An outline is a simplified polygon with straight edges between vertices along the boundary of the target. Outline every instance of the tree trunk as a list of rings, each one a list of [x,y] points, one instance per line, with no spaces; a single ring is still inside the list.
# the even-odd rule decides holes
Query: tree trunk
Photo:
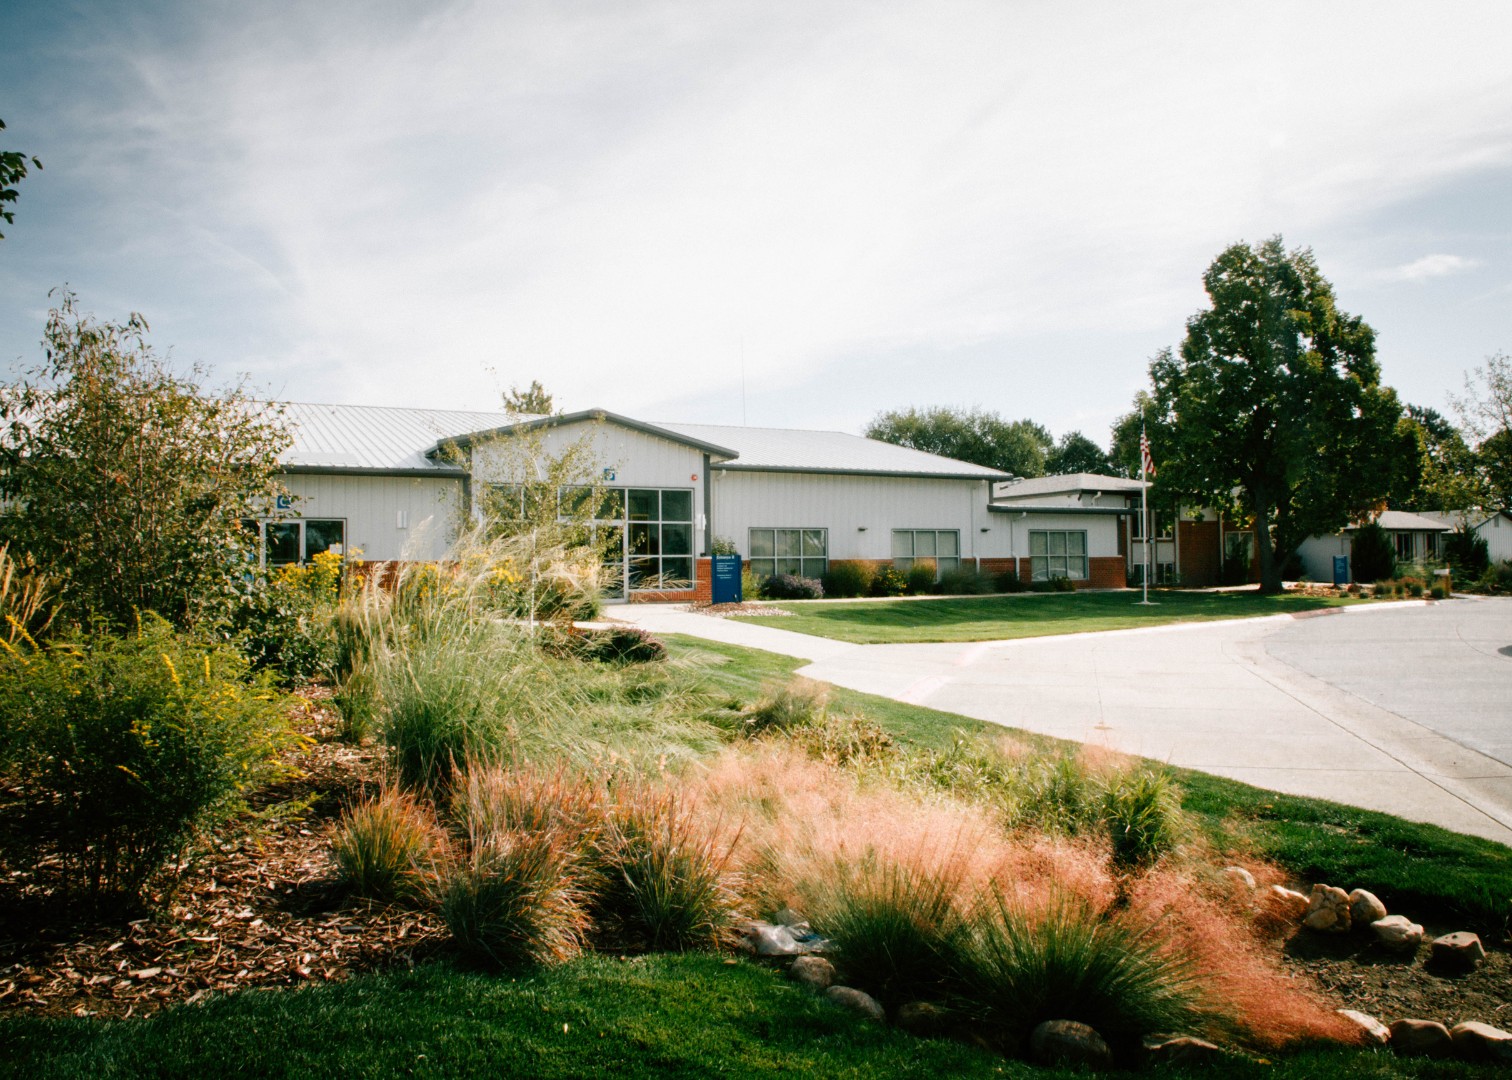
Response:
[[[1252,493],[1255,510],[1255,531],[1260,577],[1260,594],[1265,595],[1282,593],[1281,565],[1272,542],[1270,524],[1274,508],[1268,503],[1267,492],[1258,486]]]

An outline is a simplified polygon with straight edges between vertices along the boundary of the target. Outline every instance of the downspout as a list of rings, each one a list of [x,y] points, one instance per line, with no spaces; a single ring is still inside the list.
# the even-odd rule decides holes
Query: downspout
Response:
[[[703,550],[705,555],[712,557],[713,551],[713,535],[714,535],[711,497],[712,491],[710,464],[710,457],[709,453],[704,453],[702,459],[703,478],[704,532]]]

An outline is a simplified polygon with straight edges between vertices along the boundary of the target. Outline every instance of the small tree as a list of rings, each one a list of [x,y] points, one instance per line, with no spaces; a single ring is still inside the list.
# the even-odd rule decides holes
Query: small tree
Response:
[[[505,412],[518,416],[541,416],[550,415],[554,410],[553,396],[546,391],[539,381],[533,380],[524,390],[514,385],[503,395],[502,402]]]
[[[1456,575],[1468,579],[1477,578],[1485,572],[1490,564],[1488,541],[1462,522],[1460,527],[1444,538],[1444,558]]]
[[[65,291],[60,306],[50,313],[43,343],[46,362],[0,388],[0,492],[7,510],[0,518],[0,537],[61,582],[61,601],[77,616],[96,615],[117,626],[131,626],[139,612],[153,610],[178,625],[216,622],[228,615],[243,586],[255,542],[241,524],[272,506],[277,491],[277,456],[291,441],[275,410],[252,400],[240,386],[219,394],[207,392],[199,366],[182,377],[171,372],[146,344],[146,321],[134,313],[122,326],[77,313],[75,296]]]
[[[1385,531],[1377,523],[1368,523],[1356,530],[1351,549],[1351,573],[1354,581],[1367,583],[1394,577],[1396,556],[1392,541]]]

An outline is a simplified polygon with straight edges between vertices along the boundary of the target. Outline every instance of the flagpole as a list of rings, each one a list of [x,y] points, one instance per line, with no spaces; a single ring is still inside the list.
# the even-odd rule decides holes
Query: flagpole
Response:
[[[1148,505],[1148,474],[1153,468],[1145,426],[1142,422],[1140,442],[1140,473],[1142,504],[1141,513],[1143,525],[1145,552],[1145,563],[1142,578],[1142,600],[1138,603],[1142,606],[1154,606],[1148,598],[1149,580],[1153,564],[1153,556],[1152,551],[1154,543],[1152,522]]]

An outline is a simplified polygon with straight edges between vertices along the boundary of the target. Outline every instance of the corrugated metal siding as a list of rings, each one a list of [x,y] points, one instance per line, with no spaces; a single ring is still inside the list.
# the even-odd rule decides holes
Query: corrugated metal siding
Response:
[[[365,560],[431,560],[441,558],[453,536],[463,487],[457,479],[366,476],[291,475],[285,478],[285,485],[297,499],[294,512],[304,518],[337,518],[346,520],[347,547],[361,549]],[[397,528],[399,512],[408,513],[408,529]]]

